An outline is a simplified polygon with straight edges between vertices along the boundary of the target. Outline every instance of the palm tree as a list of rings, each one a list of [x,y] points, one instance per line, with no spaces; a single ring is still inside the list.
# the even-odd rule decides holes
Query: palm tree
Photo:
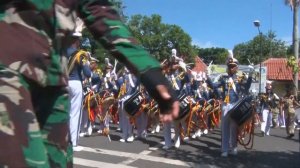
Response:
[[[292,11],[293,11],[293,47],[294,55],[296,59],[296,65],[294,65],[298,67],[299,47],[298,30],[298,10],[300,2],[300,0],[284,0],[285,4],[290,6]],[[298,77],[299,71],[296,71],[298,72],[293,73],[295,89],[294,88],[294,93],[298,98]]]

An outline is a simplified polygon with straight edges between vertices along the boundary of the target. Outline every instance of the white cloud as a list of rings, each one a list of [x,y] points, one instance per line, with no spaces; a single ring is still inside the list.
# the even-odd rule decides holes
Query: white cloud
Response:
[[[218,47],[218,45],[214,44],[210,41],[203,42],[196,40],[194,40],[193,39],[192,44],[200,47],[201,48],[207,48]]]

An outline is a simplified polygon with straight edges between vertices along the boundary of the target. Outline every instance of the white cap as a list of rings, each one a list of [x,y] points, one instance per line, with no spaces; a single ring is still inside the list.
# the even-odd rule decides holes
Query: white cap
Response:
[[[268,80],[267,79],[266,84],[272,84],[272,81]]]
[[[104,60],[106,64],[109,64],[109,58],[106,57]]]
[[[170,50],[172,51],[172,56],[176,56],[177,54],[177,50],[175,49]]]
[[[93,57],[90,57],[91,61],[89,62],[99,62],[99,60]]]
[[[82,33],[80,32],[73,32],[72,35],[74,37],[82,37]]]

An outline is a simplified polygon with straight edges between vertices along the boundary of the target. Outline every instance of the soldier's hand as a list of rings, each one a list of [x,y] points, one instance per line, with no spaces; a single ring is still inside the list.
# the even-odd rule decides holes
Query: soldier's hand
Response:
[[[159,108],[166,111],[161,111],[160,116],[160,120],[163,122],[169,122],[173,120],[178,117],[179,113],[179,101],[176,100],[176,101],[171,102],[167,101],[171,99],[171,95],[168,92],[167,88],[163,85],[157,85],[156,88],[161,96],[165,101],[166,102],[165,106],[170,108]]]
[[[172,121],[174,119],[178,117],[179,109],[179,103],[176,96],[175,92],[172,88],[170,84],[167,80],[162,74],[160,68],[155,68],[149,70],[141,75],[141,81],[145,87],[149,94],[158,104],[158,106],[160,110],[160,117],[161,121],[166,122]]]

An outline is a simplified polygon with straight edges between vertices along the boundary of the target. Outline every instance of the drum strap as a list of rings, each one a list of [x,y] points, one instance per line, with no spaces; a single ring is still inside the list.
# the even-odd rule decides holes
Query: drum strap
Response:
[[[83,50],[80,50],[76,52],[75,55],[74,55],[69,59],[68,66],[68,74],[70,74],[74,67],[77,62],[79,64],[80,63],[81,55],[85,57],[83,57],[83,62],[84,64],[87,60],[87,52]]]
[[[224,101],[227,105],[230,101],[230,97],[229,94],[231,89],[233,89],[236,94],[236,87],[232,78],[230,77],[228,81],[228,89],[227,94]]]
[[[175,90],[179,90],[179,86],[178,85],[175,77],[174,76],[173,74],[171,77],[171,79],[173,87]]]

